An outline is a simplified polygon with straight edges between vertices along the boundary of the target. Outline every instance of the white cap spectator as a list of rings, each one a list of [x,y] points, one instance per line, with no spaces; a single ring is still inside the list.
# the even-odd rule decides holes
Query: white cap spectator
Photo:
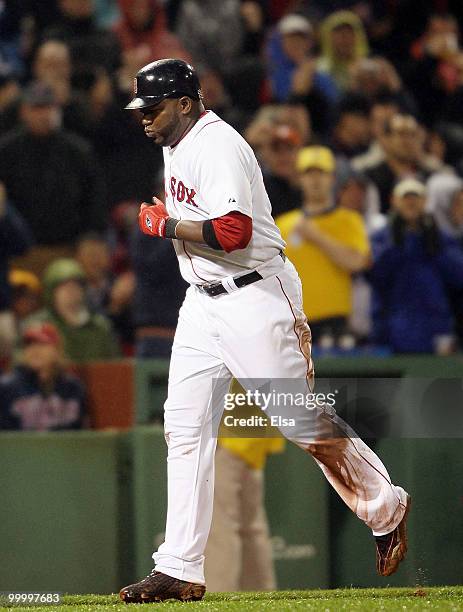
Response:
[[[393,192],[393,196],[400,198],[404,196],[409,195],[426,196],[426,189],[425,185],[421,182],[413,178],[407,178],[400,181],[394,188]]]
[[[306,18],[301,15],[293,14],[289,14],[280,20],[278,24],[278,29],[282,35],[299,34],[311,34],[313,31],[311,24]]]

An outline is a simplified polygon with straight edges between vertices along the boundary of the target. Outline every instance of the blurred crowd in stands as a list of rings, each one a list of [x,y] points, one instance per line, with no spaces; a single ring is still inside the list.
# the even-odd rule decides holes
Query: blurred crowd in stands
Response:
[[[145,137],[138,116],[122,109],[132,95],[133,76],[145,63],[168,56],[192,61],[200,76],[205,104],[240,131],[253,147],[260,161],[275,217],[303,283],[305,307],[313,332],[315,350],[335,353],[421,353],[450,355],[463,347],[463,3],[456,1],[364,0],[0,0],[0,368],[8,371],[0,381],[0,402],[8,402],[18,390],[36,384],[45,398],[51,389],[66,403],[68,423],[79,422],[81,389],[63,374],[65,359],[75,363],[128,356],[168,358],[184,289],[171,243],[142,236],[136,225],[139,203],[164,194],[161,150]]]

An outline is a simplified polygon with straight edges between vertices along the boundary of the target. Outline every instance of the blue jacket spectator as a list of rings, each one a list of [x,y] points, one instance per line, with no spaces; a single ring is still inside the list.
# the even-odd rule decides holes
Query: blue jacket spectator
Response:
[[[441,352],[439,345],[440,338],[450,337],[454,331],[454,319],[448,291],[463,287],[463,253],[456,241],[438,230],[433,219],[424,214],[425,190],[422,184],[412,179],[405,179],[394,190],[393,202],[395,213],[386,227],[373,234],[371,241],[374,262],[370,274],[373,291],[373,338],[376,343],[387,345],[398,353],[424,353]]]
[[[292,84],[294,73],[298,66],[296,59],[300,54],[301,59],[310,59],[310,50],[313,43],[313,34],[312,27],[309,21],[300,15],[288,15],[280,21],[277,27],[270,36],[267,47],[267,55],[269,67],[269,75],[273,97],[280,102],[287,101],[292,93]],[[335,102],[339,94],[336,84],[329,75],[316,69],[313,76],[313,86],[317,89],[331,102]]]
[[[314,43],[312,28],[310,22],[300,15],[292,14],[283,18],[270,36],[267,48],[268,76],[270,82],[273,98],[279,102],[291,101],[297,103],[303,104],[309,112],[313,129],[321,136],[329,130],[332,106],[338,95],[338,90],[331,76],[317,69],[315,60],[310,53]]]

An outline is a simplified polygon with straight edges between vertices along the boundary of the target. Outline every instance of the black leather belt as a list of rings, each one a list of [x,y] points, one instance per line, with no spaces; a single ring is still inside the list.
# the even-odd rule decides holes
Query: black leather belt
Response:
[[[227,291],[221,281],[218,282],[198,285],[199,290],[203,292],[212,297],[227,293]],[[235,285],[240,288],[253,283],[263,278],[256,270],[247,274],[233,278]]]
[[[213,283],[209,283],[197,286],[200,291],[205,293],[211,297],[214,297],[228,292],[220,280]],[[253,271],[244,275],[233,277],[234,284],[239,288],[249,285],[263,278],[257,271]],[[287,259],[283,252],[279,252],[284,262]]]

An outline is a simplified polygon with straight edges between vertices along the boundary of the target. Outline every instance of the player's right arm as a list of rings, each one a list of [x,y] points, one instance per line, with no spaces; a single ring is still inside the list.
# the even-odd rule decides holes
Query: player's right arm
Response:
[[[225,215],[212,219],[204,221],[178,220],[169,216],[163,203],[156,198],[152,198],[155,204],[151,206],[145,203],[141,205],[139,216],[139,227],[145,234],[162,238],[183,240],[205,244],[216,250],[223,250],[227,252],[245,248],[248,244],[252,235],[252,219],[238,211],[232,211]]]

